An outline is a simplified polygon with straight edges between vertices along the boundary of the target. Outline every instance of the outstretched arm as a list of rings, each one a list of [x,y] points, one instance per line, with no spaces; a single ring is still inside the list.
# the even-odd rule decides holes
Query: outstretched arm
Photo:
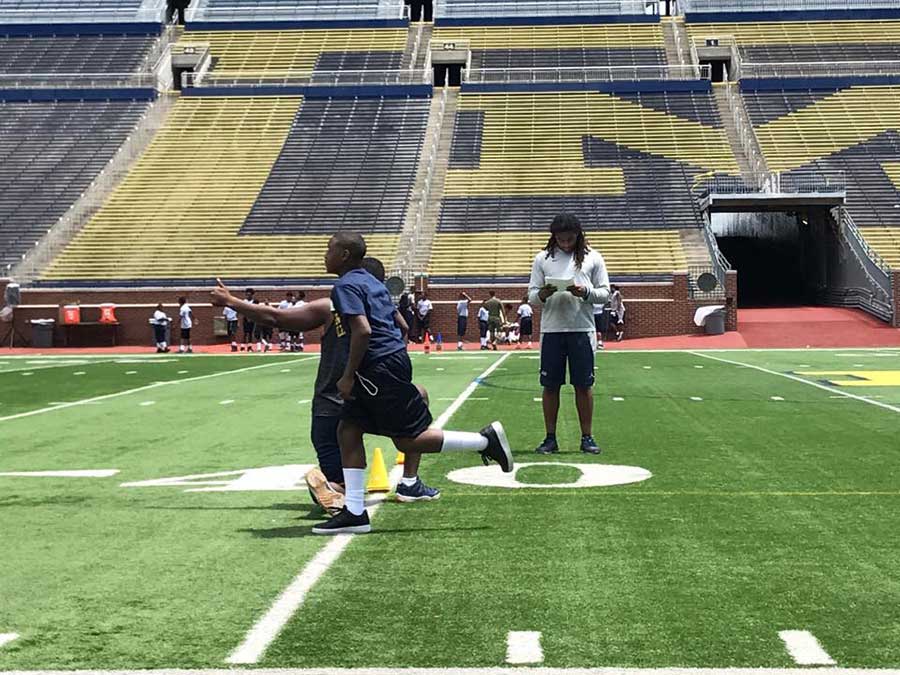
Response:
[[[290,332],[305,332],[321,327],[327,324],[331,316],[331,301],[324,298],[309,302],[302,306],[283,309],[253,303],[234,297],[223,283],[217,279],[217,286],[211,293],[211,303],[216,306],[229,306],[248,318],[257,323],[276,326]]]

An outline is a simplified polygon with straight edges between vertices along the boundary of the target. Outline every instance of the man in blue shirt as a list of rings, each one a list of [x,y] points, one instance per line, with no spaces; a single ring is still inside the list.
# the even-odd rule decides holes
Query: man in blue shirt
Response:
[[[339,335],[350,333],[350,351],[344,371],[336,386],[344,401],[338,433],[346,493],[345,506],[336,516],[312,529],[314,534],[363,533],[371,531],[364,501],[366,461],[363,434],[368,433],[390,437],[399,451],[406,453],[431,453],[451,451],[475,451],[481,453],[484,462],[497,461],[505,473],[513,470],[513,459],[503,426],[496,421],[478,433],[447,431],[429,427],[433,418],[418,388],[412,382],[412,366],[403,338],[394,318],[395,308],[386,287],[360,266],[367,251],[365,241],[359,234],[342,232],[332,236],[325,257],[326,270],[339,276],[332,290],[331,297],[334,308],[334,323]]]

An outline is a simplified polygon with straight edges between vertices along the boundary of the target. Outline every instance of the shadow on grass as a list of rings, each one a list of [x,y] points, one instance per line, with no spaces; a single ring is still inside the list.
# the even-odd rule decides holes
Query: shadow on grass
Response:
[[[296,538],[310,536],[319,537],[327,541],[328,535],[313,535],[311,525],[260,529],[254,528],[247,528],[236,530],[240,533],[247,533],[256,538],[266,539],[289,538]],[[376,527],[366,536],[393,534],[418,534],[426,532],[469,532],[493,529],[486,526],[464,527],[420,527],[398,528],[380,528]]]

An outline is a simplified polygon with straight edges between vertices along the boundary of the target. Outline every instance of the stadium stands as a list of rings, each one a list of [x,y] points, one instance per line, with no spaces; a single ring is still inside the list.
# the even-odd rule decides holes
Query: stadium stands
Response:
[[[45,103],[0,102],[0,264],[16,263],[79,197],[112,157],[142,116],[148,105],[146,101],[62,101]]]
[[[595,228],[615,229],[630,228],[697,227],[700,220],[690,193],[693,175],[712,170],[735,174],[738,170],[715,110],[708,104],[709,92],[673,92],[648,97],[653,105],[640,105],[641,94],[617,96],[593,91],[539,94],[462,94],[440,224],[443,231],[468,231],[542,228],[562,208],[576,209]],[[653,109],[666,104],[702,112],[703,122]]]
[[[428,102],[396,101],[370,102],[336,101],[330,102],[274,97],[188,97],[178,101],[169,121],[106,204],[43,275],[45,282],[90,280],[99,283],[127,280],[169,283],[211,279],[218,275],[233,279],[320,279],[324,277],[323,251],[330,233],[347,208],[365,207],[383,223],[396,215],[399,193],[410,187],[392,184],[392,180],[411,180],[409,166],[415,160],[403,148],[395,160],[384,162],[385,153],[409,146],[409,139],[399,140],[413,125],[423,131]],[[368,235],[371,253],[391,262],[396,252],[398,233]],[[371,180],[378,171],[379,188],[358,189],[347,196],[348,178],[341,173],[353,170],[360,180]],[[379,149],[380,139],[397,118],[405,118],[393,132],[396,143]],[[359,146],[374,160],[369,167],[351,167]],[[326,148],[337,151],[338,163],[332,166],[335,157],[320,156]],[[318,195],[294,194],[293,190],[320,189]],[[371,205],[378,198],[390,203],[390,208]],[[340,122],[343,112],[352,113],[349,121]],[[376,120],[379,115],[392,118],[392,123]],[[360,138],[373,139],[362,145]]]
[[[4,36],[0,26],[0,74],[77,74],[128,73],[137,71],[149,53],[157,37],[153,35],[114,35]]]
[[[533,256],[534,240],[545,236],[547,224],[561,211],[574,211],[596,237],[616,230],[607,243],[618,243],[631,254],[617,259],[618,269],[634,273],[657,273],[668,266],[667,272],[684,265],[677,230],[703,225],[692,191],[696,175],[708,172],[739,173],[709,90],[609,94],[597,92],[463,94],[460,100],[432,267],[435,274],[448,274],[450,260],[465,261],[489,239],[502,233],[503,249],[518,250],[518,239]],[[474,258],[484,262],[480,276],[503,275],[514,267],[520,275],[525,273],[516,255],[508,265],[501,256],[484,255]],[[660,235],[660,228],[672,228],[671,237]]]
[[[94,23],[131,22],[161,22],[165,11],[165,0],[0,0],[0,24]]]
[[[543,223],[543,231],[515,232],[485,232],[474,234],[443,234],[436,239],[428,275],[441,281],[460,277],[499,277],[522,278],[529,276],[535,253],[547,244],[547,223]],[[674,230],[608,231],[591,231],[589,242],[602,252],[610,273],[618,276],[627,275],[670,274],[674,271],[687,269],[687,261],[679,232]]]
[[[592,67],[605,66],[666,65],[664,37],[660,24],[656,23],[636,24],[591,24],[547,26],[476,26],[435,28],[432,39],[436,43],[467,41],[472,54],[471,63],[472,68]]]
[[[290,74],[309,73],[315,70],[388,70],[400,68],[407,39],[406,29],[383,29],[322,29],[300,30],[224,31],[188,31],[182,39],[188,42],[209,43],[213,61],[213,69],[218,75],[240,77],[283,77]]]
[[[871,247],[882,259],[888,265],[895,270],[900,268],[900,227],[865,227],[860,229],[860,231],[867,242]]]
[[[823,21],[791,21],[716,23],[687,23],[688,34],[697,41],[707,36],[733,36],[738,46],[742,60],[757,63],[827,62],[838,61],[900,61],[900,20],[845,21],[841,20]]]
[[[557,16],[601,16],[614,17],[626,15],[641,16],[645,14],[645,3],[641,0],[484,0],[477,2],[470,0],[435,0],[435,25],[451,20],[475,21],[488,19],[489,22],[497,17],[524,17],[527,21],[536,17]]]
[[[900,199],[895,172],[896,162],[900,154],[900,86],[881,85],[873,86],[860,85],[838,89],[812,90],[755,90],[746,82],[742,87],[746,106],[768,164],[771,170],[801,174],[805,171],[831,172],[842,171],[846,173],[848,187],[847,208],[860,229],[875,226],[900,226]]]
[[[339,229],[349,229],[363,233],[400,233],[417,168],[428,116],[430,100],[426,98],[371,99],[307,99],[300,108],[281,153],[241,231],[241,235],[330,234]]]
[[[225,22],[260,21],[347,20],[357,21],[366,20],[401,20],[404,15],[404,6],[401,0],[306,0],[194,0],[188,18],[190,22]]]

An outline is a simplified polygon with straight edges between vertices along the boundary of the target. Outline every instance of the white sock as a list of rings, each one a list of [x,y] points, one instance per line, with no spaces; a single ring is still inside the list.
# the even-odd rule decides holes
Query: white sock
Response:
[[[471,432],[449,431],[443,431],[443,439],[441,452],[482,451],[488,446],[488,439],[479,433]]]
[[[365,509],[364,504],[365,480],[365,469],[344,468],[343,473],[345,484],[345,503],[348,510],[354,515],[361,515]]]
[[[462,341],[459,341],[458,343],[458,347],[462,347],[463,345]]]
[[[400,480],[401,484],[408,486],[414,486],[418,479],[418,476],[409,477],[403,476]]]

